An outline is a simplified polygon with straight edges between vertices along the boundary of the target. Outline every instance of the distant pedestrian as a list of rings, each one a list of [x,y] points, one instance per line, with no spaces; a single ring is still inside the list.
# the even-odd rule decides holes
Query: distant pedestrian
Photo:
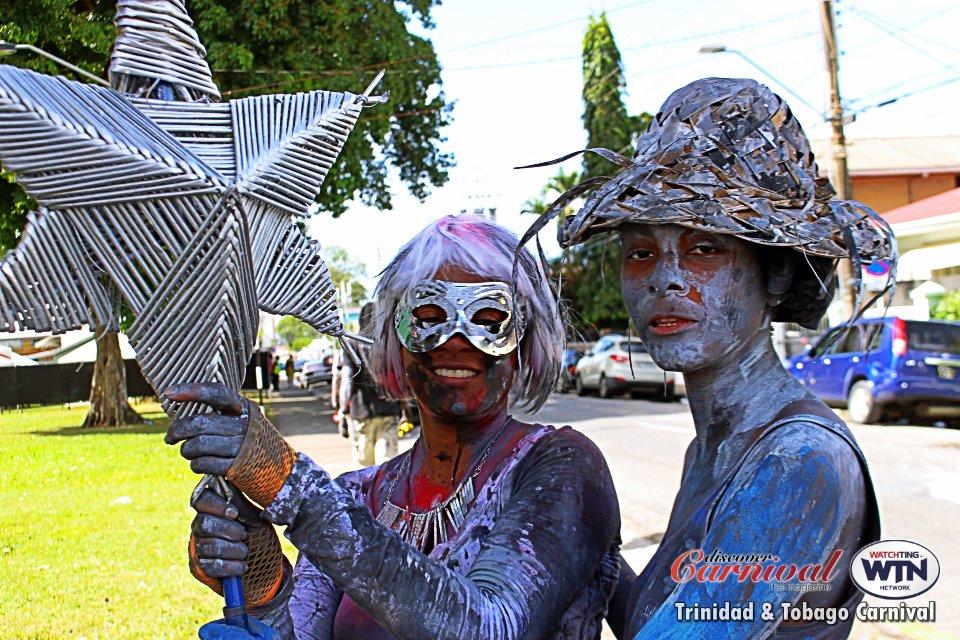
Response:
[[[291,353],[286,361],[285,366],[286,377],[288,382],[288,385],[292,387],[294,382],[295,366],[294,359]]]
[[[274,357],[271,372],[271,380],[273,391],[280,392],[280,374],[283,368],[280,358]]]
[[[383,392],[371,374],[367,350],[361,350],[359,362],[355,362],[349,354],[345,353],[340,374],[339,405],[342,418],[340,424],[341,434],[345,422],[352,449],[353,462],[364,467],[384,463],[398,453],[398,428],[402,413],[400,401],[383,398]],[[364,333],[369,331],[374,309],[374,303],[367,303],[360,312],[360,332]]]

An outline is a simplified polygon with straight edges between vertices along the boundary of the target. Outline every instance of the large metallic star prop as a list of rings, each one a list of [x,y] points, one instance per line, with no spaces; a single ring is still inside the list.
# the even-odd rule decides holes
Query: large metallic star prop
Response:
[[[41,206],[31,217],[18,247],[0,265],[0,330],[30,329],[61,332],[86,324],[114,327],[118,294],[137,316],[128,334],[146,378],[156,390],[183,381],[216,381],[238,389],[255,345],[259,308],[271,313],[294,315],[333,337],[345,334],[337,312],[335,292],[317,242],[306,239],[295,225],[295,217],[306,213],[364,106],[381,101],[368,95],[319,91],[290,95],[269,95],[221,102],[202,49],[181,0],[119,0],[117,13],[118,39],[111,57],[110,78],[114,89],[75,82],[0,64],[0,162]],[[188,405],[165,404],[168,413],[180,415],[198,410]]]

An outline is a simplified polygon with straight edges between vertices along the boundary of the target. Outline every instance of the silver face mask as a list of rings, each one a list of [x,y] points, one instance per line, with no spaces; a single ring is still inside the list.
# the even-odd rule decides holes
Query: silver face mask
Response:
[[[401,342],[410,352],[419,353],[431,350],[445,343],[457,333],[462,334],[475,347],[487,354],[497,356],[508,354],[515,350],[525,330],[525,320],[514,315],[514,301],[512,288],[504,282],[458,283],[436,280],[422,280],[398,302],[394,321],[396,330]],[[414,313],[415,309],[428,305],[436,305],[444,310],[446,318],[439,322],[418,319]],[[484,309],[495,309],[506,314],[504,320],[494,323],[478,323],[473,321],[475,314]]]

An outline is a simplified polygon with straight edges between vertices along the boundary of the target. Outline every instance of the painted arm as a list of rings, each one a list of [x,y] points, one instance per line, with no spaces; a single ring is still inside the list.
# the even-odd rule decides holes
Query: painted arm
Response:
[[[284,640],[332,640],[334,622],[343,594],[336,586],[331,579],[316,568],[301,554],[298,558],[291,581],[286,575],[280,592],[272,601],[250,612],[277,631]]]
[[[757,448],[735,477],[726,495],[718,505],[711,527],[701,547],[705,555],[716,549],[728,554],[773,554],[779,558],[778,564],[826,565],[836,550],[843,550],[842,558],[830,572],[832,589],[827,594],[829,604],[841,603],[847,579],[845,562],[858,547],[863,531],[866,505],[863,475],[857,458],[848,445],[837,437],[814,425],[800,423],[782,428],[772,435],[769,446]],[[670,596],[636,635],[634,640],[682,638],[736,638],[748,640],[768,637],[780,623],[782,603],[796,604],[801,598],[817,597],[801,591],[774,589],[769,582],[738,582],[734,576],[721,582],[699,581],[695,578],[680,582]],[[678,605],[708,607],[730,601],[731,607],[753,602],[754,621],[678,621]],[[771,605],[772,616],[766,620],[762,617],[766,603]],[[680,568],[678,574],[682,579],[687,572]]]
[[[539,638],[552,631],[575,598],[597,573],[619,530],[619,513],[612,482],[604,458],[591,442],[573,430],[560,430],[539,440],[519,465],[509,497],[484,540],[471,570],[465,576],[408,546],[396,534],[377,523],[366,506],[356,501],[307,458],[301,455],[285,487],[264,514],[275,523],[288,525],[287,535],[308,559],[392,634],[404,638],[483,640]],[[583,624],[600,624],[594,619]]]

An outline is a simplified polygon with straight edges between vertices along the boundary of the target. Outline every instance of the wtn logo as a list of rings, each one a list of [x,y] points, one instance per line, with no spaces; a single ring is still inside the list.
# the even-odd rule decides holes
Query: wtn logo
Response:
[[[889,599],[903,599],[918,596],[931,588],[939,577],[940,569],[938,559],[929,549],[913,542],[902,540],[890,540],[878,542],[863,548],[853,558],[850,569],[852,579],[858,588],[877,597]]]
[[[872,582],[878,580],[887,582],[892,570],[895,576],[894,582],[899,583],[913,579],[928,580],[927,559],[923,560],[918,564],[908,560],[878,560],[870,561],[866,559],[861,559],[865,575],[868,581]]]

